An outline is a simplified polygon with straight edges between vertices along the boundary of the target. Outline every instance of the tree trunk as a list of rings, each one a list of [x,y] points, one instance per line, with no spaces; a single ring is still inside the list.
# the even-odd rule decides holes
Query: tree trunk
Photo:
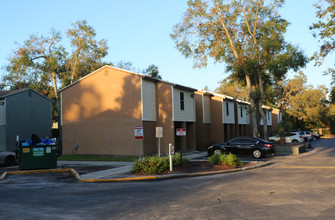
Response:
[[[263,77],[259,76],[259,84],[260,94],[260,98],[258,104],[259,112],[263,121],[263,138],[266,140],[268,140],[268,136],[267,123],[267,116],[264,111],[262,107],[263,105],[264,95],[264,91],[262,78]]]
[[[55,72],[50,73],[52,74],[52,79],[53,87],[55,95],[55,96],[58,100],[58,94],[57,85],[56,76]]]
[[[251,118],[250,122],[252,125],[252,133],[253,137],[257,137],[258,135],[257,119],[256,116],[256,108],[254,100],[253,95],[251,84],[250,76],[248,75],[246,75],[246,81],[248,90],[249,102],[251,103],[250,110],[250,120]]]

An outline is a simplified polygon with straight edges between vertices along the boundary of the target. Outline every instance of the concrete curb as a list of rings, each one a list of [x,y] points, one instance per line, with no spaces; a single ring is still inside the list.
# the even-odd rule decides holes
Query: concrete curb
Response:
[[[262,163],[251,166],[241,168],[237,168],[229,170],[221,170],[217,171],[203,172],[184,174],[157,175],[153,176],[130,177],[126,178],[103,179],[82,179],[78,173],[73,169],[72,168],[66,169],[46,169],[42,170],[22,171],[14,171],[6,172],[0,177],[0,181],[6,178],[7,175],[26,174],[32,174],[49,173],[70,172],[78,181],[85,182],[111,182],[134,181],[139,181],[158,180],[162,180],[182,178],[189,177],[202,176],[220,174],[237,172],[254,169],[267,166],[268,166],[274,163],[271,162],[265,162],[267,163]]]

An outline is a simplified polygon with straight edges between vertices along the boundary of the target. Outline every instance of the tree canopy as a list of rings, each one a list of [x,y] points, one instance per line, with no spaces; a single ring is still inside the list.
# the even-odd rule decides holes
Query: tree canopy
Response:
[[[264,124],[264,136],[267,136],[266,129],[267,121],[265,113],[262,109],[264,94],[264,89],[272,83],[283,78],[290,69],[297,70],[306,64],[307,58],[298,48],[285,42],[284,37],[288,23],[277,14],[277,9],[283,5],[284,0],[272,0],[268,1],[260,0],[230,0],[226,1],[218,0],[207,1],[203,0],[188,0],[188,8],[183,17],[181,22],[175,26],[171,36],[175,41],[177,49],[186,57],[193,58],[195,68],[206,67],[209,58],[213,58],[215,62],[227,63],[227,71],[231,74],[230,79],[246,85],[248,90],[248,100],[251,104],[251,113],[254,136],[258,136],[259,118],[257,114],[263,118]]]
[[[73,27],[67,31],[67,36],[71,41],[71,45],[73,49],[71,54],[67,61],[67,68],[69,72],[68,77],[65,79],[70,80],[70,84],[82,77],[92,72],[103,65],[102,57],[103,58],[108,54],[108,50],[107,41],[104,39],[98,41],[95,39],[96,35],[95,31],[92,26],[89,26],[85,20],[81,21],[78,21],[72,25]]]
[[[277,99],[277,105],[283,114],[284,118],[288,119],[293,123],[295,128],[305,128],[310,129],[316,127],[320,127],[327,126],[329,108],[327,98],[327,88],[323,86],[320,86],[316,88],[310,85],[306,85],[307,79],[306,75],[299,71],[299,75],[295,75],[293,79],[279,82],[275,90],[276,95]]]
[[[158,67],[152,64],[148,66],[149,67],[144,70],[143,71],[144,74],[151,77],[158,79],[162,79],[162,77],[159,73]]]
[[[49,37],[31,35],[29,39],[25,41],[23,45],[18,47],[18,49],[14,51],[12,57],[9,58],[9,64],[5,68],[8,74],[4,78],[4,83],[9,85],[13,88],[21,88],[30,87],[47,95],[52,91],[53,96],[57,98],[57,85],[58,79],[65,75],[65,62],[67,54],[64,48],[60,43],[62,38],[60,32],[52,30]],[[50,84],[52,85],[52,89],[50,89]]]

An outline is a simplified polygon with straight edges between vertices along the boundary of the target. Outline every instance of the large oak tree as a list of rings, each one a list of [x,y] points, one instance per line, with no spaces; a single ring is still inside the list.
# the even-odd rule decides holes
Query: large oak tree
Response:
[[[269,1],[259,0],[213,0],[209,1],[201,0],[188,0],[188,8],[181,22],[174,27],[172,38],[175,40],[176,46],[184,56],[193,58],[195,68],[206,67],[209,58],[213,58],[215,62],[225,63],[231,79],[238,81],[247,86],[248,94],[248,100],[251,104],[251,113],[253,132],[253,136],[259,136],[259,125],[260,117],[263,117],[264,127],[264,137],[267,138],[267,119],[262,108],[265,88],[275,81],[279,80],[291,69],[297,70],[299,66],[304,66],[308,59],[295,47],[285,42],[284,37],[288,22],[280,17],[276,10],[283,5],[284,0],[273,0]]]

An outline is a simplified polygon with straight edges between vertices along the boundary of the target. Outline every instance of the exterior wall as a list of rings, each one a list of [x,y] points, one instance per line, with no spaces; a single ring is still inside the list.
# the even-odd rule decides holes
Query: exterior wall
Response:
[[[271,111],[267,111],[267,114],[268,126],[272,126],[272,115]]]
[[[271,131],[273,132],[277,130],[278,128],[278,124],[281,122],[282,118],[281,113],[279,109],[273,109],[272,112],[272,122]]]
[[[195,113],[195,102],[194,93],[190,91],[185,90],[173,87],[172,86],[173,100],[173,121],[186,122],[195,122],[196,118]],[[184,110],[181,110],[180,92],[184,92]]]
[[[33,133],[41,137],[51,137],[52,117],[52,102],[46,98],[37,93],[30,89],[11,95],[5,98],[6,116],[6,150],[11,151],[16,150],[16,136],[19,135],[21,139],[26,139],[30,138]]]
[[[273,125],[272,124],[272,115],[271,110],[266,110],[267,124],[269,126]],[[260,120],[260,125],[264,125],[264,122],[262,118]]]
[[[172,116],[172,86],[168,84],[161,82],[157,82],[156,85],[156,103],[157,103],[156,107],[157,117],[156,126],[161,127],[163,127],[163,138],[161,138],[161,153],[168,153],[169,143],[175,144],[175,127]]]
[[[0,125],[0,151],[6,151],[6,126],[4,125]]]
[[[4,100],[0,100],[0,151],[5,151],[6,149],[6,117],[5,112],[6,114],[5,107],[5,102]]]
[[[4,100],[0,100],[0,126],[5,125],[6,125],[6,112],[5,109],[6,111],[5,102]]]
[[[223,120],[222,115],[223,109],[222,111],[223,101],[222,99],[223,98],[214,96],[211,100],[211,120],[210,139],[211,144],[214,143],[221,143],[225,142],[225,131],[224,126],[222,122]]]
[[[209,99],[209,103],[207,104],[211,105],[211,97],[207,95],[205,95],[200,92],[196,92],[195,96],[196,106],[196,134],[196,146],[197,150],[201,151],[203,150],[207,150],[207,148],[210,144],[210,134],[211,124],[209,123],[205,123],[204,117],[204,113],[203,101],[207,99]],[[211,113],[211,109],[209,105],[209,116]]]
[[[157,139],[155,134],[156,130],[156,122],[148,121],[143,121],[143,131],[144,135],[143,146],[142,145],[144,155],[152,155],[157,153],[158,151],[158,144],[156,143]]]
[[[222,113],[223,117],[223,123],[226,124],[235,124],[235,117],[234,102],[225,100],[223,102],[223,109]]]
[[[237,107],[238,123],[240,125],[246,125],[250,123],[250,121],[248,111],[248,106],[244,104],[238,104]]]
[[[211,97],[206,95],[202,95],[202,107],[203,119],[203,123],[211,123],[211,116],[210,107]]]
[[[134,126],[142,125],[141,81],[141,77],[124,71],[108,67],[104,67],[62,91],[62,119],[63,141],[63,154],[68,154],[75,153],[79,154],[122,155],[138,155],[138,143],[134,136]],[[73,149],[74,144],[78,144],[77,152]],[[150,126],[145,126],[145,131],[150,130]]]
[[[195,123],[191,123],[189,122],[187,123],[186,124],[186,128],[187,134],[186,139],[187,143],[186,147],[186,151],[192,151],[196,150],[196,128]]]
[[[142,101],[142,105],[143,113],[142,117],[143,121],[156,121],[156,89],[155,82],[152,82],[145,80],[142,79],[142,97],[141,95]]]

